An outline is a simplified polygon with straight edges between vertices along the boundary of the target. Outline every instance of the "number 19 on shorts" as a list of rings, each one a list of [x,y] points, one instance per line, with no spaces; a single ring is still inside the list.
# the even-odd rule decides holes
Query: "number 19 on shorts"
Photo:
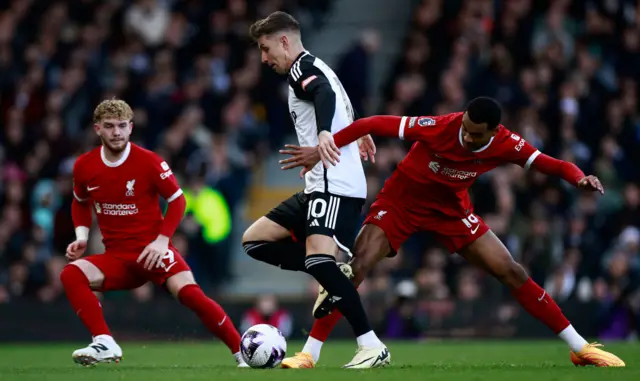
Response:
[[[462,222],[466,225],[465,226],[471,230],[471,234],[475,234],[477,231],[480,225],[479,223],[479,219],[473,214],[469,214],[466,218],[462,218]]]

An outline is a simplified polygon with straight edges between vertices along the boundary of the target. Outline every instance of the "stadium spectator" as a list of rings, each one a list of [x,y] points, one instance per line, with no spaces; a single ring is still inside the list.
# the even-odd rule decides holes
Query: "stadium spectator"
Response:
[[[293,322],[292,317],[286,309],[279,306],[275,295],[261,295],[256,300],[255,306],[244,313],[240,326],[241,332],[244,332],[252,326],[259,324],[268,324],[278,328],[284,337],[289,337],[292,332]]]

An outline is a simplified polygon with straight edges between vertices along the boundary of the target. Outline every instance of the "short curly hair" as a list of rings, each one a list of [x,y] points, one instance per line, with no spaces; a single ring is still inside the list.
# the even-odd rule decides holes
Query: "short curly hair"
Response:
[[[132,109],[125,101],[117,99],[109,99],[101,102],[95,109],[93,115],[93,123],[100,123],[104,120],[109,119],[126,120],[131,121],[134,115]]]

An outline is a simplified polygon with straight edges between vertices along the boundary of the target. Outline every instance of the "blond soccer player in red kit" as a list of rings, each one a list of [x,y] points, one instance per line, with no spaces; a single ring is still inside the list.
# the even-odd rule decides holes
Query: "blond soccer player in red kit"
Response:
[[[127,102],[113,99],[104,101],[97,106],[93,114],[94,129],[102,145],[78,157],[73,169],[74,195],[72,214],[77,239],[68,246],[66,256],[70,262],[61,272],[60,277],[67,297],[74,310],[93,337],[92,343],[74,352],[72,356],[75,362],[85,366],[90,366],[100,362],[120,362],[123,351],[113,338],[103,316],[101,305],[93,291],[103,292],[134,289],[150,281],[163,286],[182,304],[197,314],[204,325],[227,345],[241,368],[246,366],[240,355],[240,337],[232,322],[220,305],[206,296],[195,280],[190,268],[171,242],[171,238],[182,219],[187,202],[167,162],[156,154],[130,142],[133,113]],[[105,253],[84,257],[94,209],[105,247]],[[160,196],[167,201],[168,207],[163,218],[159,203]]]

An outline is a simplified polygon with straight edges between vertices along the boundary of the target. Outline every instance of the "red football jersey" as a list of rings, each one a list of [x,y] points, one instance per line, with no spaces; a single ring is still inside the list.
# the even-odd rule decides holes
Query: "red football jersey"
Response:
[[[506,163],[514,163],[528,169],[540,152],[520,136],[501,125],[497,127],[496,135],[482,148],[472,151],[464,147],[462,137],[462,122],[463,112],[459,112],[440,116],[408,117],[397,117],[396,122],[399,138],[416,142],[398,166],[397,170],[407,177],[422,185],[428,185],[424,189],[430,196],[423,198],[425,203],[442,204],[440,209],[448,210],[448,205],[457,204],[457,211],[446,211],[447,214],[465,213],[462,211],[472,207],[467,190],[480,175]]]
[[[139,252],[158,237],[163,218],[159,202],[159,195],[171,202],[181,195],[182,191],[167,163],[156,154],[130,142],[118,162],[109,162],[105,157],[101,146],[80,156],[75,163],[73,171],[74,187],[74,197],[81,202],[92,201],[106,250],[113,250],[128,252]]]

